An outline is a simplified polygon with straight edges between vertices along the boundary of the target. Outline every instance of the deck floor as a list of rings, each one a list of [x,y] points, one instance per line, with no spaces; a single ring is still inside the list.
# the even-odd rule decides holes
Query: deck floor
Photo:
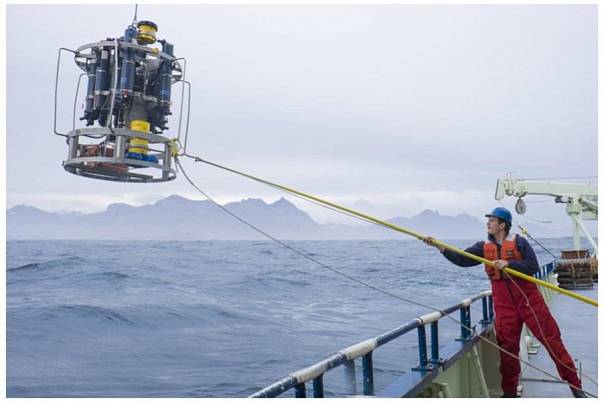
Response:
[[[598,343],[597,338],[598,322],[597,308],[564,296],[558,295],[553,298],[550,308],[559,325],[563,340],[572,357],[580,362],[583,373],[597,381],[598,375],[597,359]],[[522,397],[546,397],[550,398],[563,397],[572,397],[568,385],[561,383],[540,381],[540,379],[551,379],[544,374],[528,366],[522,374],[521,381],[523,388]],[[530,355],[529,362],[546,371],[557,374],[554,363],[550,358],[545,348],[541,346],[536,355]],[[585,390],[594,394],[598,393],[597,386],[583,375],[582,382]],[[577,290],[577,292],[597,300],[597,283],[594,289],[584,290]]]

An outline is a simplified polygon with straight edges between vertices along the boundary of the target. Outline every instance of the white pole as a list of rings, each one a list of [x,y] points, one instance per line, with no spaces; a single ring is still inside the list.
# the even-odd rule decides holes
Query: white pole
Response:
[[[575,227],[577,227],[581,229],[584,235],[594,249],[594,255],[597,255],[598,246],[591,236],[589,232],[588,232],[581,219],[579,219],[577,215],[573,215],[573,219],[575,222]],[[576,245],[575,243],[575,247],[577,247]]]

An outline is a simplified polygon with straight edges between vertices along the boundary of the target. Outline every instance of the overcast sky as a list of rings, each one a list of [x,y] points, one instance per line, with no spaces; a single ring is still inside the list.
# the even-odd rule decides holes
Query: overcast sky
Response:
[[[512,170],[519,177],[592,176],[597,174],[597,10],[595,6],[428,6],[399,5],[375,6],[192,6],[140,5],[138,18],[153,20],[160,26],[158,36],[174,43],[176,55],[188,58],[188,79],[193,83],[189,152],[385,217],[413,215],[427,208],[450,214],[466,213],[477,216],[497,205],[493,198],[496,180]],[[117,5],[89,6],[9,5],[7,12],[7,207],[23,203],[49,210],[101,211],[111,202],[146,203],[174,193],[191,198],[200,198],[182,177],[170,183],[144,185],[106,182],[82,178],[66,173],[60,165],[68,150],[63,138],[52,135],[54,75],[58,47],[75,48],[85,43],[120,35],[132,19],[133,7]],[[185,167],[202,188],[223,202],[252,197],[270,201],[282,196],[271,189],[186,160]],[[77,71],[69,57],[65,59],[61,85],[59,129],[68,131]],[[529,204],[529,217],[564,220],[563,206],[547,203]],[[299,204],[321,222],[342,220],[338,216]]]

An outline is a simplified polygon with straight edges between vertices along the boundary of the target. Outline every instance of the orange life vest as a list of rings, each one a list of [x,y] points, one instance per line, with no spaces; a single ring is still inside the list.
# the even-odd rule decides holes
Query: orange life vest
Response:
[[[501,246],[501,252],[498,254],[498,247],[496,243],[489,241],[484,241],[483,252],[484,258],[492,261],[495,260],[522,260],[522,256],[517,247],[516,242],[516,236],[514,235],[510,240],[506,239],[503,242]],[[501,274],[499,270],[485,264],[485,271],[493,280],[497,280],[501,279]]]

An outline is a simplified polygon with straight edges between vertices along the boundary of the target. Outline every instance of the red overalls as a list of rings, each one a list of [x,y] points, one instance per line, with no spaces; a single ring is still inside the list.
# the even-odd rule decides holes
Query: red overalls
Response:
[[[485,266],[485,270],[490,275],[495,313],[495,326],[497,342],[499,346],[517,356],[519,355],[519,344],[522,325],[526,324],[533,334],[548,351],[556,365],[557,370],[561,378],[571,384],[580,388],[581,384],[576,372],[574,364],[561,339],[561,333],[543,298],[536,285],[532,283],[519,278],[509,277],[504,273],[495,270],[491,267]],[[505,394],[516,394],[520,370],[520,362],[515,358],[501,351],[500,355],[501,359],[500,370],[502,377],[502,388]],[[515,236],[510,240],[504,240],[499,254],[497,244],[485,240],[483,251],[484,258],[491,260],[522,260],[523,258],[516,246]],[[524,292],[534,312],[527,306],[527,301],[518,288]]]

